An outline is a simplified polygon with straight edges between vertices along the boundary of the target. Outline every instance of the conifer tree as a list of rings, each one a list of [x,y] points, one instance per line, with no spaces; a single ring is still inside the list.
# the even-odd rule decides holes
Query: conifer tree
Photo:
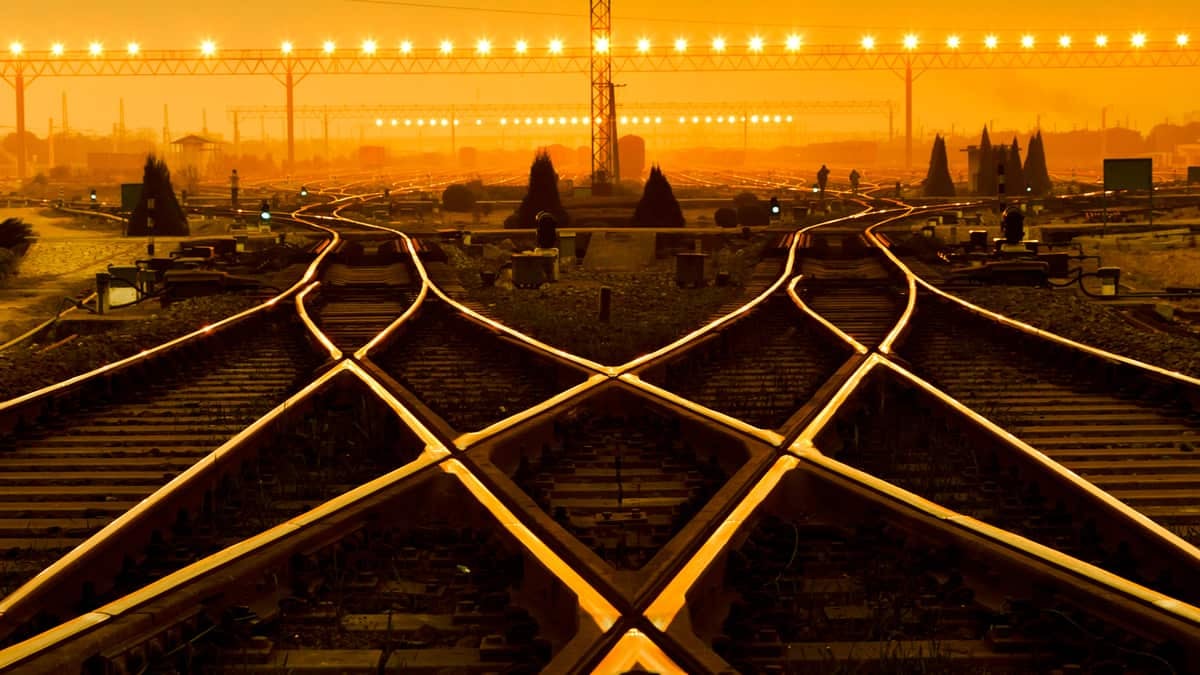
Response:
[[[658,165],[653,165],[645,184],[643,194],[635,209],[633,220],[633,224],[648,227],[682,227],[686,224],[681,208],[668,181]]]
[[[927,176],[924,182],[924,196],[955,196],[954,184],[949,172],[945,141],[941,136],[937,135],[933,144]]]
[[[142,195],[130,217],[127,233],[134,236],[151,234],[149,223],[149,216],[153,217],[153,235],[184,236],[190,233],[185,213],[179,203],[172,185],[170,172],[164,161],[156,158],[154,154],[148,154],[144,170]],[[148,208],[150,198],[154,199],[153,209]]]
[[[536,227],[536,217],[541,211],[546,211],[553,215],[559,228],[568,225],[568,216],[562,205],[558,190],[558,177],[548,153],[540,151],[531,165],[528,190],[516,212],[516,218],[513,227],[532,229]]]
[[[1024,167],[1025,178],[1032,189],[1032,194],[1039,196],[1045,196],[1050,194],[1052,187],[1045,155],[1044,144],[1040,129],[1030,142]]]
[[[1022,166],[1018,141],[1015,136],[1008,150],[1008,158],[1006,162],[1007,196],[1014,198],[1020,198],[1027,195],[1026,189],[1027,183]]]
[[[996,168],[997,160],[991,144],[986,124],[983,129],[979,150],[979,171],[977,181],[977,190],[978,194],[986,196],[994,195],[997,190],[997,181]]]

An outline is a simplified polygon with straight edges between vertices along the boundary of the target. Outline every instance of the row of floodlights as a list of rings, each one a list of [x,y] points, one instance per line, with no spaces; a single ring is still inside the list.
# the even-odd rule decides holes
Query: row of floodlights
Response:
[[[804,38],[799,35],[788,35],[782,45],[787,52],[796,52],[804,47]],[[768,46],[762,36],[751,36],[746,43],[746,50],[751,53],[762,53]],[[490,55],[494,49],[490,39],[482,38],[476,41],[474,53],[481,56]],[[899,44],[909,51],[920,48],[921,40],[917,34],[906,34]],[[732,47],[725,37],[714,37],[710,43],[711,51],[721,53]],[[360,44],[361,54],[376,55],[380,49],[378,42],[368,38]],[[1138,32],[1130,36],[1129,45],[1134,48],[1143,48],[1149,43],[1146,33]],[[549,41],[546,50],[551,55],[561,55],[565,49],[563,39],[555,38]],[[204,40],[200,46],[201,56],[210,57],[217,53],[217,44],[211,40]],[[859,39],[861,48],[868,51],[876,49],[879,44],[875,36],[867,35]],[[653,47],[651,40],[644,37],[637,40],[636,49],[639,54],[649,54]],[[595,42],[595,51],[607,54],[611,46],[609,38],[600,36]],[[1032,49],[1037,45],[1037,36],[1026,34],[1019,38],[1021,48]],[[531,47],[527,40],[517,40],[512,51],[518,55],[529,54]],[[94,58],[104,54],[104,44],[93,40],[86,51]],[[945,46],[951,49],[958,49],[966,44],[959,35],[946,37]],[[996,49],[1001,43],[997,35],[986,35],[981,44],[988,49]],[[440,42],[438,52],[444,55],[451,55],[455,49],[453,41],[447,39]],[[685,53],[689,46],[688,39],[680,37],[674,40],[673,48],[676,53]],[[1101,48],[1109,46],[1111,41],[1107,34],[1099,34],[1094,37],[1094,45]],[[1074,44],[1072,36],[1065,34],[1058,36],[1057,45],[1062,48],[1069,48]],[[1191,39],[1187,33],[1175,35],[1174,44],[1180,47],[1187,47]],[[411,54],[414,49],[413,42],[405,40],[398,45],[399,54]],[[320,51],[331,56],[338,47],[333,40],[326,40]],[[126,54],[136,57],[141,51],[140,44],[131,42],[126,45]],[[24,52],[24,45],[19,42],[13,42],[8,46],[11,53],[18,56]],[[51,55],[60,56],[65,54],[65,45],[55,42],[50,49]],[[287,56],[295,50],[292,42],[286,41],[280,44],[280,51]]]
[[[753,124],[790,123],[794,120],[793,115],[710,116],[678,116],[678,123],[682,124],[743,123],[748,122]],[[561,117],[549,117],[501,118],[497,121],[501,126],[514,125],[518,126],[522,124],[529,126],[542,125],[590,125],[590,117]],[[460,119],[432,118],[428,120],[421,118],[414,120],[410,118],[402,120],[392,118],[389,122],[392,127],[402,126],[434,127],[459,126]],[[662,124],[664,119],[660,116],[623,116],[619,118],[620,124]],[[382,118],[375,118],[376,127],[384,127],[386,121]],[[484,119],[475,119],[473,123],[477,126],[485,125]],[[603,123],[603,117],[596,117],[596,123]]]

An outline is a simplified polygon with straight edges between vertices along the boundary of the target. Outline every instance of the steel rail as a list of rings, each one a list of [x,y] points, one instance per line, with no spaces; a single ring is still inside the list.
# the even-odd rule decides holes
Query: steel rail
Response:
[[[269,310],[307,285],[323,262],[330,248],[326,247],[316,257],[299,280],[272,298],[260,304],[196,330],[130,356],[0,403],[0,431],[13,428],[19,420],[29,414],[30,408],[49,399],[63,395],[101,377],[111,376],[156,359],[178,348],[210,335],[222,334],[226,329]],[[318,225],[312,225],[318,229],[325,230],[338,237],[333,231]]]
[[[450,452],[404,405],[352,360],[344,359],[317,381],[325,383],[344,373],[349,373],[360,380],[427,444],[419,458],[392,472],[330,500],[308,512],[210,556],[109,604],[71,620],[52,630],[0,651],[0,672],[87,640],[87,635],[111,623],[128,622],[131,630],[144,632],[146,628],[135,621],[141,608],[153,602],[169,603],[172,594],[202,578],[212,578],[230,565],[292,539],[303,539],[307,530],[316,528],[326,519],[342,513],[388,489],[402,489],[410,476],[423,469],[436,466],[457,479],[495,519],[498,525],[516,539],[529,554],[576,594],[581,609],[603,633],[612,627],[620,615],[610,603],[522,522],[462,464],[450,456]],[[159,502],[186,482],[183,475],[147,500]],[[225,445],[225,454],[236,453],[247,430]],[[315,391],[315,383],[294,398],[310,398]],[[102,534],[114,537],[122,528],[110,526]],[[271,415],[279,415],[290,406],[284,403]],[[154,505],[146,505],[140,512],[148,513]],[[268,424],[264,417],[255,426]]]

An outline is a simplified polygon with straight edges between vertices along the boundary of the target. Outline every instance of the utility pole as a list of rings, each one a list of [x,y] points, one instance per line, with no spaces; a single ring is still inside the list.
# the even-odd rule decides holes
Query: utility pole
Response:
[[[163,147],[162,152],[164,156],[168,154],[170,143],[169,121],[168,104],[163,104],[163,134],[162,143]]]
[[[905,60],[905,95],[906,99],[905,122],[905,170],[911,170],[912,166],[913,145],[912,126],[912,87],[913,83],[912,64],[911,56]]]
[[[619,186],[620,182],[619,147],[619,137],[618,120],[616,112],[615,88],[619,86],[623,87],[626,85],[617,85],[609,81],[609,119],[611,123],[611,132],[610,136],[612,163],[612,178],[614,186]]]
[[[327,108],[323,116],[324,155],[327,163],[331,163],[331,154],[329,130],[329,114]]]
[[[611,192],[613,172],[614,121],[611,117],[613,112],[611,77],[611,9],[610,0],[590,0],[590,56],[592,157],[591,166],[592,194],[607,194]]]
[[[13,82],[16,95],[16,122],[17,144],[17,171],[19,181],[23,183],[26,177],[27,148],[25,120],[25,81],[22,67],[18,62]]]

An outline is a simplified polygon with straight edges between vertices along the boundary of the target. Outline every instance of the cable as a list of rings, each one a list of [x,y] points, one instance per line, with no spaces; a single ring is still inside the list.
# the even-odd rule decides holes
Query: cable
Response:
[[[1057,283],[1047,278],[1046,284],[1052,287],[1064,288],[1076,283],[1079,283],[1084,273],[1082,268],[1076,268],[1069,271],[1069,274],[1074,274],[1075,276],[1062,283]]]
[[[488,7],[456,5],[431,2],[414,2],[407,0],[346,0],[353,3],[452,11],[458,11],[572,18],[586,18],[588,14],[580,12],[562,12],[531,10],[505,9]],[[860,29],[862,24],[828,24],[766,23],[762,22],[715,20],[619,15],[614,14],[612,18],[624,21],[637,21],[661,23],[711,25],[726,25],[815,29]],[[1144,26],[1144,30],[1179,31],[1181,26],[1166,27]],[[1031,26],[1024,30],[1060,30],[1060,26],[1041,27]],[[942,26],[928,25],[929,29],[953,30],[954,26],[946,25]],[[1111,30],[1111,28],[1089,28],[1084,27],[1075,30]]]
[[[1101,643],[1109,644],[1103,637],[1095,635],[1081,625],[1073,618],[1061,610],[1050,608],[1042,608],[1040,612],[1055,616],[1067,622],[1095,645]],[[1173,675],[1177,675],[1177,672],[1170,663],[1163,658],[1155,654],[1125,647],[1115,644],[1109,645],[1120,652],[1147,658],[1159,662]],[[1126,666],[1123,662],[1119,665]]]
[[[776,590],[778,593],[778,585],[779,581],[782,577],[784,572],[790,568],[794,561],[798,552],[799,544],[799,533],[797,525],[793,522],[791,523],[794,533],[794,539],[793,550],[788,562],[771,583],[776,586]]]

